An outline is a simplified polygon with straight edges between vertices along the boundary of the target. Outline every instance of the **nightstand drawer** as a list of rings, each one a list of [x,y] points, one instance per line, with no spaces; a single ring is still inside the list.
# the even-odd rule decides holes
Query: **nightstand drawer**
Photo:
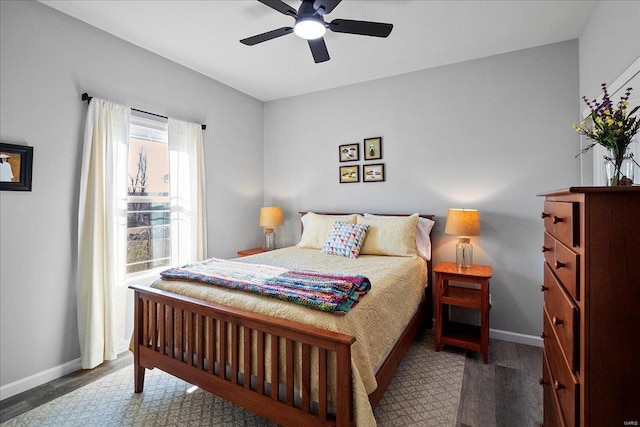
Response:
[[[545,305],[544,310],[549,319],[549,326],[545,322],[544,331],[548,336],[556,335],[558,339],[567,365],[573,372],[577,371],[577,357],[578,353],[577,338],[579,335],[578,327],[579,323],[579,310],[573,301],[558,282],[547,264],[545,264],[544,273],[544,299]],[[552,327],[554,334],[550,333]]]
[[[578,418],[577,414],[579,391],[579,385],[575,380],[568,368],[561,353],[560,347],[554,336],[549,336],[545,341],[545,345],[543,355],[548,359],[550,373],[549,384],[559,404],[561,414],[565,424],[569,426],[577,426]],[[550,320],[546,314],[543,319],[547,323],[544,330],[550,330]]]

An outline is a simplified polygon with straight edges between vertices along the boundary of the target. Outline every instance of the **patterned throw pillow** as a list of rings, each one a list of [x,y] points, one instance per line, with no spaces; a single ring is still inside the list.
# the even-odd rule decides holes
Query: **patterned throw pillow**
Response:
[[[367,224],[355,224],[340,222],[335,222],[331,231],[321,251],[323,253],[343,256],[355,259],[359,255],[362,244],[365,239],[367,231],[370,226]]]

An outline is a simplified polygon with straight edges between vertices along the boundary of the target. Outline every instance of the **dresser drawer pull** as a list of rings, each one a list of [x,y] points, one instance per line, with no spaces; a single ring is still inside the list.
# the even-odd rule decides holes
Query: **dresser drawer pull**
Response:
[[[565,263],[559,262],[561,261],[556,261],[555,264],[555,268],[558,269],[565,267],[566,267],[567,264]]]
[[[553,224],[556,224],[563,221],[564,220],[560,217],[554,215],[552,220]]]
[[[554,326],[562,325],[564,323],[563,320],[560,319],[553,315],[552,322]]]
[[[561,390],[565,388],[563,384],[561,384],[557,379],[554,383],[554,388],[557,390]]]
[[[538,379],[538,381],[540,385],[544,385],[548,383],[541,377]]]
[[[545,339],[549,336],[544,332],[543,331],[540,335],[540,338]]]
[[[541,252],[543,252],[543,253],[548,251],[551,249],[544,247],[546,246],[541,246]]]
[[[544,286],[546,285],[541,285],[540,289],[542,293],[543,292],[544,292],[548,290],[548,287]]]
[[[550,216],[550,214],[543,212],[541,214],[541,218],[543,219]]]

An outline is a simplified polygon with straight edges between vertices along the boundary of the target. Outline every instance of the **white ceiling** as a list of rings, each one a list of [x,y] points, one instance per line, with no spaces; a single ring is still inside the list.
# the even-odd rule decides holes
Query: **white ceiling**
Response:
[[[324,18],[328,22],[336,18],[394,23],[392,34],[386,39],[328,32],[324,37],[332,60],[315,65],[306,41],[291,34],[250,47],[239,43],[240,39],[285,26],[292,26],[293,18],[281,14],[255,0],[210,1],[174,0],[39,0],[47,5],[125,40],[192,69],[261,100],[267,101],[337,87],[541,45],[578,38],[598,1],[509,0],[497,1],[411,1],[345,0]],[[289,0],[285,2],[297,9],[301,2]]]

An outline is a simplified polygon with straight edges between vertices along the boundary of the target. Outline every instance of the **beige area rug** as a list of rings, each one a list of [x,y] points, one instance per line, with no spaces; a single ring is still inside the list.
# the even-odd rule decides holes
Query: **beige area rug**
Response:
[[[3,426],[214,426],[274,426],[271,422],[200,389],[193,390],[190,384],[157,369],[147,371],[144,392],[140,394],[133,393],[133,366],[128,366],[81,388],[7,421]],[[439,352],[433,351],[433,337],[431,331],[427,331],[424,336],[419,337],[408,352],[375,412],[379,426],[454,426],[459,404],[465,356],[464,352],[446,348]]]

